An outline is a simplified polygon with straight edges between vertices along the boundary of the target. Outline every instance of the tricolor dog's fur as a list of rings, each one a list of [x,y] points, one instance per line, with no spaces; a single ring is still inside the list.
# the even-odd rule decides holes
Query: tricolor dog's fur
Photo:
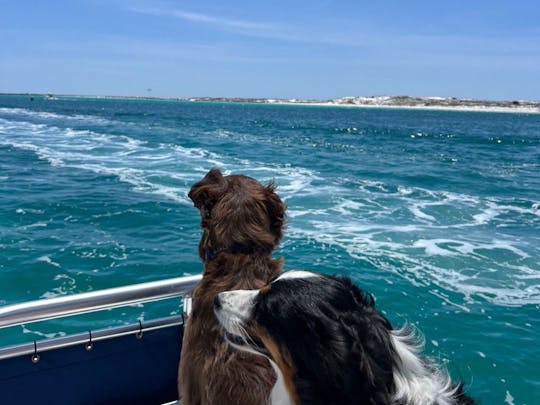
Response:
[[[420,355],[421,345],[412,330],[394,329],[384,315],[376,309],[372,296],[360,290],[348,278],[329,276],[303,271],[291,271],[282,274],[274,281],[259,290],[237,290],[217,294],[214,304],[216,316],[225,329],[227,341],[241,352],[257,353],[269,359],[279,375],[269,400],[273,404],[410,404],[425,405],[474,404],[473,400],[464,393],[461,384],[452,383],[447,373]]]
[[[267,359],[256,355],[231,349],[224,339],[223,332],[213,313],[213,300],[217,293],[233,289],[250,289],[261,288],[281,272],[282,261],[272,259],[272,252],[282,237],[285,215],[285,206],[275,193],[273,185],[264,186],[252,178],[239,175],[223,176],[219,169],[212,169],[203,179],[192,187],[189,196],[200,211],[203,234],[199,244],[199,255],[204,264],[203,278],[193,293],[193,310],[186,323],[179,369],[179,391],[182,405],[260,405],[266,403],[276,379],[276,375]]]

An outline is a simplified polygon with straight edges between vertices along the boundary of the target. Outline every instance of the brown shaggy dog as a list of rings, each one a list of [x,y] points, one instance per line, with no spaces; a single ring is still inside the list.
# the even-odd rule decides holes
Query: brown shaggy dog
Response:
[[[268,362],[264,357],[234,350],[224,341],[223,330],[214,316],[213,307],[214,297],[220,292],[237,289],[260,289],[281,272],[282,260],[272,260],[272,252],[281,239],[285,218],[285,206],[274,192],[275,187],[271,184],[265,187],[252,178],[240,175],[223,176],[219,169],[211,169],[203,179],[191,188],[189,196],[200,211],[203,234],[199,244],[199,255],[204,265],[203,279],[193,292],[193,310],[186,324],[179,370],[179,391],[182,405],[259,405],[266,404],[277,377]]]

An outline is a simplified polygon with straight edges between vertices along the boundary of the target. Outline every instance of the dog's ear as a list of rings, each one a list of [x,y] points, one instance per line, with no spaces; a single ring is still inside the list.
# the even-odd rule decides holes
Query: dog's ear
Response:
[[[195,207],[199,209],[204,208],[211,209],[220,194],[221,195],[224,191],[226,186],[226,182],[220,170],[216,168],[212,168],[205,176],[202,180],[192,186],[188,196],[194,203]]]
[[[223,180],[223,175],[221,171],[217,168],[212,168],[208,172],[203,179],[203,181],[205,181],[210,184],[218,184],[222,182]]]
[[[265,199],[265,205],[269,216],[271,232],[275,235],[276,240],[276,244],[280,241],[283,235],[283,230],[285,223],[286,218],[285,217],[286,206],[277,195],[275,192],[276,187],[273,181],[267,185],[265,189],[266,198]]]

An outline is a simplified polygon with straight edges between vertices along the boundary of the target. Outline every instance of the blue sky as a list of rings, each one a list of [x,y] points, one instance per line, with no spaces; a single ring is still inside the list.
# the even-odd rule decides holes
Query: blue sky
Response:
[[[146,95],[172,97],[208,96],[289,98],[331,98],[352,95],[388,95],[447,96],[493,99],[523,99],[540,100],[540,1],[374,1],[274,0],[270,2],[248,1],[51,0],[47,1],[0,0],[0,92],[46,92],[68,94],[111,95]]]

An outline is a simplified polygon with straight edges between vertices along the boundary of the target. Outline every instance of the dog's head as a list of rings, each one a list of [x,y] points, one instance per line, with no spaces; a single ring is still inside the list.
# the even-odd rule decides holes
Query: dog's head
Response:
[[[271,283],[259,290],[239,290],[224,292],[217,295],[214,301],[214,311],[217,318],[226,331],[226,339],[237,349],[261,353],[274,362],[282,372],[290,394],[302,403],[358,403],[360,397],[367,403],[390,403],[389,396],[393,388],[392,369],[392,346],[390,340],[391,325],[382,314],[375,309],[372,297],[354,286],[348,278],[328,276],[304,271],[290,271],[284,273]]]
[[[214,168],[210,170],[202,180],[193,185],[188,195],[200,212],[203,234],[199,247],[199,255],[204,261],[208,261],[214,253],[231,249],[244,253],[270,254],[282,238],[285,219],[285,206],[275,192],[275,185],[271,184],[264,186],[254,179],[243,175],[234,175],[224,176],[219,169]]]

